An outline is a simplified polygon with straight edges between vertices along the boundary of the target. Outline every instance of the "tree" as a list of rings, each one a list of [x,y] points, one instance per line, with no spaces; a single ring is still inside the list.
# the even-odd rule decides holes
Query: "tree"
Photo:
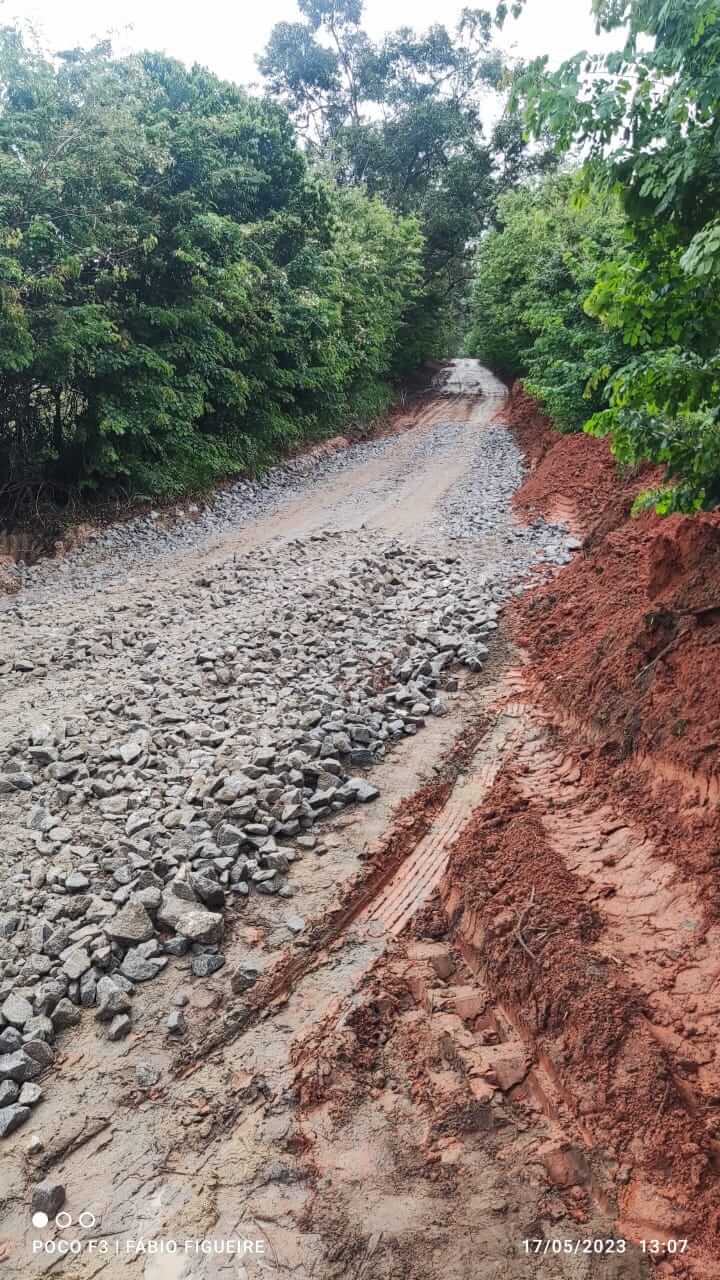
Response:
[[[589,199],[584,196],[577,173],[548,177],[540,184],[519,188],[500,198],[497,228],[482,239],[475,262],[475,281],[470,300],[467,350],[506,376],[522,378],[528,390],[536,396],[561,430],[579,430],[591,412],[607,405],[595,376],[599,363],[611,368],[622,362],[622,341],[585,313],[583,302],[594,284],[600,264],[617,251],[622,241],[623,221],[617,200],[611,197]]]
[[[580,145],[585,150],[587,180],[618,192],[633,235],[628,252],[605,266],[588,301],[588,311],[619,331],[631,352],[608,384],[610,407],[594,418],[587,429],[611,436],[615,453],[627,463],[650,459],[666,464],[667,484],[650,498],[663,511],[716,505],[720,500],[720,403],[718,399],[720,332],[718,281],[720,274],[720,171],[716,162],[720,143],[720,0],[594,0],[593,8],[602,29],[628,28],[624,50],[601,57],[578,56],[550,75],[543,62],[530,68],[520,85],[529,124],[536,130],[549,128],[560,146]]]
[[[401,214],[417,213],[426,236],[425,293],[408,323],[416,338],[406,355],[415,362],[457,340],[454,331],[467,289],[474,242],[492,222],[498,193],[539,162],[527,152],[519,121],[505,116],[486,139],[482,119],[502,83],[504,71],[500,54],[492,47],[492,15],[483,9],[465,9],[453,34],[439,23],[421,35],[405,26],[375,44],[362,29],[362,0],[299,0],[304,22],[277,24],[259,64],[270,94],[289,109],[312,160],[342,186],[362,186]]]
[[[358,386],[365,387],[364,406],[376,409],[387,400],[386,377],[398,357],[405,317],[421,292],[422,235],[414,218],[398,216],[358,192],[351,200],[309,172],[284,109],[157,53],[117,59],[105,43],[89,51],[69,50],[50,63],[13,28],[0,29],[0,472],[6,481],[0,497],[7,515],[48,485],[55,496],[81,488],[170,494],[206,485],[219,476],[267,462],[286,446],[339,425],[351,414]]]

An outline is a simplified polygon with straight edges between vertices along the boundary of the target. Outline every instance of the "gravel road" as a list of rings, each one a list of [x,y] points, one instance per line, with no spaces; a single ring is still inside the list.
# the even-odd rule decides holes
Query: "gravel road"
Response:
[[[137,1045],[180,1041],[187,1030],[183,982],[215,999],[253,987],[272,949],[303,936],[307,914],[331,901],[335,885],[360,864],[357,835],[338,842],[344,814],[362,813],[367,832],[380,825],[390,805],[429,771],[468,708],[467,677],[491,663],[506,600],[530,575],[567,559],[578,544],[561,526],[516,524],[509,503],[524,471],[519,449],[496,416],[505,396],[502,385],[472,360],[457,360],[410,430],[276,469],[260,484],[240,483],[220,493],[212,505],[170,528],[155,513],[106,530],[64,558],[21,569],[22,591],[0,601],[0,823],[0,1115],[13,1231],[20,1230],[32,1183],[56,1158],[46,1159],[60,1118],[97,1114],[118,1071],[135,1071],[135,1086],[151,1090],[156,1077]],[[83,1060],[81,1078],[66,1067],[77,1045]],[[41,1256],[32,1265],[41,1274],[53,1259]],[[126,1134],[130,1161],[139,1136]]]

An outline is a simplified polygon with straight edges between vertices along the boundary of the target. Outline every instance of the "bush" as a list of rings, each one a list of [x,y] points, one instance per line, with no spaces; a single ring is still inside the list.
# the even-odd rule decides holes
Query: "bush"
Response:
[[[470,326],[465,348],[507,378],[521,378],[561,430],[579,430],[591,412],[608,404],[605,394],[596,377],[598,367],[614,368],[622,357],[622,342],[587,314],[582,303],[595,282],[600,264],[617,249],[622,237],[622,216],[615,201],[585,198],[575,175],[553,176],[534,186],[519,188],[500,199],[497,229],[484,237],[478,250],[470,306]]]
[[[360,192],[340,193],[310,173],[283,108],[257,100],[209,73],[155,54],[116,59],[106,44],[47,60],[11,27],[0,30],[0,462],[6,515],[18,496],[48,485],[58,494],[77,489],[170,494],[207,485],[224,474],[263,465],[287,447],[339,426],[356,410],[360,391],[373,409],[386,402],[385,380],[401,361],[409,316],[421,295],[423,239],[415,218],[398,216]]]

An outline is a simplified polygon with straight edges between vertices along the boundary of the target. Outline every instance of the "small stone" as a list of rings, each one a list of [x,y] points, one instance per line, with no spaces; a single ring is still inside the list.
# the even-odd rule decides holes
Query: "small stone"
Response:
[[[31,1116],[31,1108],[16,1104],[0,1108],[0,1139],[9,1135],[24,1123]]]
[[[43,1096],[43,1090],[39,1085],[33,1082],[27,1082],[22,1085],[20,1093],[19,1100],[20,1105],[27,1106],[35,1105]]]
[[[234,993],[239,994],[254,986],[261,974],[261,969],[259,965],[252,961],[245,961],[238,966],[231,976],[231,988]]]
[[[33,1016],[33,1009],[29,1000],[13,991],[5,1000],[0,1011],[6,1023],[10,1024],[16,1027],[23,1027],[28,1020]]]
[[[89,887],[90,882],[87,876],[80,872],[76,871],[70,873],[65,880],[65,887],[72,892],[81,892],[85,890]]]
[[[135,1068],[135,1075],[138,1085],[143,1088],[150,1088],[157,1084],[161,1077],[161,1071],[151,1064],[146,1062],[139,1062]]]
[[[132,837],[151,825],[154,819],[154,814],[147,812],[135,811],[128,816],[125,826],[125,832],[128,837]]]
[[[178,957],[186,954],[190,946],[190,942],[188,938],[180,936],[176,936],[163,942],[163,949],[165,954]]]
[[[31,775],[26,773],[18,772],[7,774],[0,774],[0,794],[8,794],[14,791],[24,791],[31,790],[33,786],[33,779]]]
[[[192,956],[191,963],[191,970],[194,976],[202,978],[207,978],[224,966],[225,962],[224,956],[217,954],[198,954]]]
[[[107,1031],[107,1038],[111,1041],[117,1041],[127,1036],[131,1028],[131,1022],[130,1017],[126,1014],[119,1014],[110,1021]]]
[[[43,1212],[50,1218],[54,1218],[65,1203],[66,1191],[64,1185],[49,1178],[35,1185],[32,1195],[31,1205],[34,1212]]]
[[[185,1017],[181,1009],[175,1009],[170,1014],[167,1020],[167,1028],[170,1035],[181,1036],[185,1034],[187,1027]]]

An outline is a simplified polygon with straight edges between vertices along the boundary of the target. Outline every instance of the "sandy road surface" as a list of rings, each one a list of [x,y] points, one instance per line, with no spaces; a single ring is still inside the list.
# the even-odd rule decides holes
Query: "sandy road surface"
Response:
[[[566,559],[572,545],[556,527],[517,527],[508,503],[523,471],[518,449],[496,418],[503,387],[473,361],[459,360],[404,434],[352,448],[285,484],[227,503],[214,522],[152,537],[125,532],[29,574],[24,592],[4,604],[1,646],[2,998],[20,996],[44,1027],[7,1007],[4,1017],[17,1039],[50,1042],[55,1060],[40,1078],[42,1097],[1,1144],[3,1274],[89,1277],[398,1277],[640,1276],[645,1265],[635,1250],[598,1257],[577,1247],[536,1256],[527,1240],[612,1235],[612,1214],[603,1195],[583,1200],[583,1224],[549,1172],[558,1132],[524,1085],[530,1061],[515,1029],[487,1012],[462,948],[438,940],[431,919],[412,922],[440,885],[451,845],[518,744],[514,719],[495,712],[506,665],[502,606],[534,565]],[[197,907],[215,923],[191,944],[153,913],[177,878],[195,886]],[[153,925],[147,952],[107,942],[107,924],[139,893]],[[369,1044],[387,1055],[358,1081],[337,1045],[354,1018],[369,1019]],[[43,1178],[63,1185],[70,1224],[31,1225],[32,1188]],[[116,1040],[98,1018],[101,982],[119,971],[132,1009]],[[360,776],[380,792],[367,807],[353,804],[345,779]],[[254,773],[249,798],[216,799],[244,769]],[[502,1046],[490,1080],[474,1062],[481,1045]],[[232,977],[250,963],[262,976],[248,989]],[[228,823],[247,822],[255,802],[255,827],[226,840]],[[180,1010],[187,1029],[169,1034],[168,1017]],[[50,980],[65,988],[58,1018],[58,991],[37,995]],[[373,995],[376,978],[400,999]],[[247,863],[250,833],[259,857]]]

